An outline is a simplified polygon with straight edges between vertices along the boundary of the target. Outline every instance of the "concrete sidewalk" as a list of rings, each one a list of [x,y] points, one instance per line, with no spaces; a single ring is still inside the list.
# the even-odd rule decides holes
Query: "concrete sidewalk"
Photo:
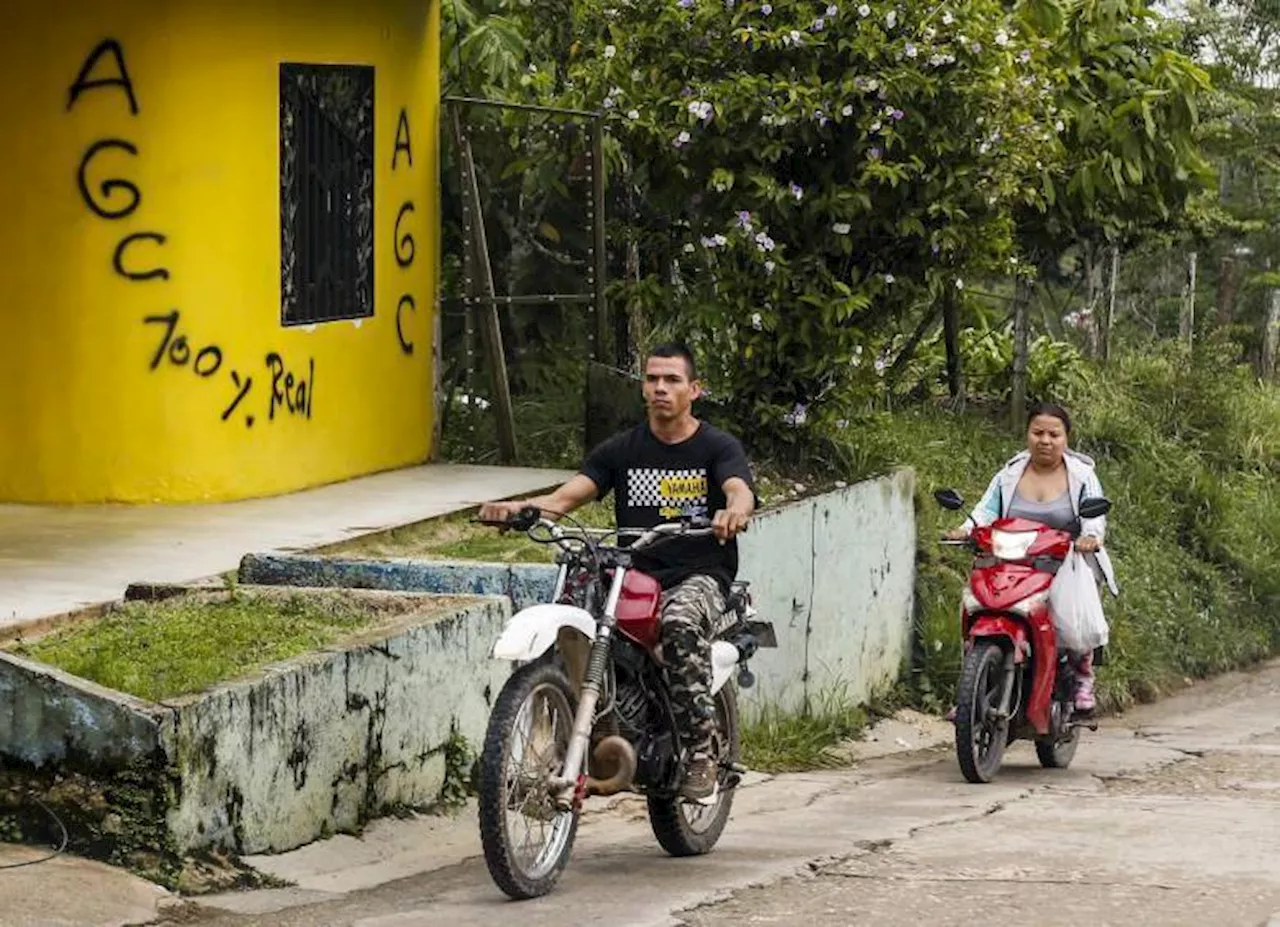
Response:
[[[0,844],[0,889],[0,923],[7,927],[119,927],[153,922],[166,905],[178,903],[179,898],[157,885],[118,869],[70,855],[63,855],[37,862],[50,852],[41,848]]]
[[[283,496],[220,504],[159,506],[46,506],[0,505],[0,639],[23,629],[30,631],[77,610],[119,599],[130,582],[185,582],[235,569],[244,553],[310,549],[461,510],[487,500],[525,494],[558,484],[571,474],[557,470],[447,465],[429,465],[384,473]]]

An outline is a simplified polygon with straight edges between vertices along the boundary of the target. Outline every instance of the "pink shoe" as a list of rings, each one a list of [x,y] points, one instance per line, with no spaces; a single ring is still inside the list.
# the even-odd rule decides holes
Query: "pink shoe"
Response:
[[[1095,707],[1094,690],[1094,678],[1092,674],[1086,675],[1078,675],[1074,702],[1076,711],[1083,713],[1088,713],[1093,711]]]

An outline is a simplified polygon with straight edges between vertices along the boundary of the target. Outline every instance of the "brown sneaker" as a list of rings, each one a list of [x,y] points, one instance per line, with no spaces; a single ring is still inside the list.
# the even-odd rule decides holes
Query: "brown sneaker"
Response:
[[[685,780],[681,788],[681,796],[692,801],[704,802],[714,797],[718,788],[718,768],[714,759],[704,754],[696,754],[687,765]]]

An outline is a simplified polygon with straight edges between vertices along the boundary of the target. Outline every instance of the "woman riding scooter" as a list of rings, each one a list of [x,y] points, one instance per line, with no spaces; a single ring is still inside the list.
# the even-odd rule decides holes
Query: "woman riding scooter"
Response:
[[[1066,531],[1077,521],[1081,499],[1104,496],[1091,457],[1067,448],[1072,425],[1068,412],[1057,404],[1039,403],[1030,410],[1027,434],[1027,449],[1014,456],[992,479],[987,490],[964,525],[947,533],[948,538],[957,540],[968,536],[974,527],[990,524],[1000,518],[1023,518]],[[1105,582],[1114,596],[1119,593],[1109,556],[1103,546],[1106,527],[1106,516],[1082,520],[1076,549],[1087,556],[1097,578]],[[1086,714],[1094,709],[1093,651],[1072,655],[1078,679],[1075,695],[1075,709]]]

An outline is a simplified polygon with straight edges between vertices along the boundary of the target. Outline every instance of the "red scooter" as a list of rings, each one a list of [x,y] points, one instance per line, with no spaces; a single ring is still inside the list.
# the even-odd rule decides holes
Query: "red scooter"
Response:
[[[976,554],[970,578],[964,590],[961,615],[965,654],[957,691],[955,724],[957,757],[966,780],[975,783],[991,782],[1000,767],[1007,744],[1019,739],[1032,739],[1043,767],[1064,768],[1070,764],[1078,747],[1080,727],[1097,730],[1095,722],[1077,715],[1074,705],[1076,673],[1067,653],[1059,651],[1049,606],[1050,586],[1079,534],[1079,521],[1072,531],[1059,531],[1034,521],[1006,518],[974,529],[969,538],[942,544],[968,547]],[[1103,497],[1081,500],[1079,518],[1098,518],[1110,511],[1111,503]],[[962,510],[965,501],[954,489],[936,491],[935,500],[947,510]]]

